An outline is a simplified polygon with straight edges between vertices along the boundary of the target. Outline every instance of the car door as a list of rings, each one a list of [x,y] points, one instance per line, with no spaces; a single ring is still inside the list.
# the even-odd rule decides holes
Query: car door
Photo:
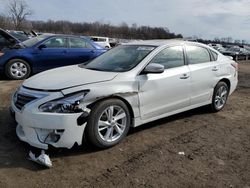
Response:
[[[38,70],[41,71],[49,69],[67,65],[67,39],[68,38],[58,36],[50,38],[40,45],[41,48],[38,47],[38,48],[34,50],[33,54],[35,63]]]
[[[201,46],[191,45],[186,45],[186,51],[188,62],[188,66],[190,70],[191,86],[191,105],[194,105],[203,103],[208,102],[211,98],[213,93],[214,87],[218,80],[218,74],[220,67],[220,66],[217,61],[213,60],[212,56],[207,48]]]
[[[67,55],[68,63],[71,64],[77,64],[85,62],[95,57],[95,48],[86,40],[82,38],[78,37],[69,37],[69,47]]]
[[[188,67],[185,64],[184,58],[183,47],[181,46],[172,46],[164,49],[155,56],[149,63],[156,63],[164,65],[165,69],[164,73],[158,74],[143,74],[138,76],[139,84],[139,95],[141,118],[144,120],[154,118],[162,115],[168,113],[187,107],[190,103],[190,75]]]

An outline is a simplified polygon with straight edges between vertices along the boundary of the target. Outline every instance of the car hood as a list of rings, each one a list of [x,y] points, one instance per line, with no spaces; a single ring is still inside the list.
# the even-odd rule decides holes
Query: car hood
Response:
[[[83,85],[100,82],[108,81],[114,79],[117,75],[119,73],[110,72],[106,72],[91,70],[79,67],[78,65],[73,65],[75,66],[68,66],[60,68],[52,69],[51,70],[40,73],[24,81],[23,86],[29,88],[33,89],[53,91],[54,90],[60,90]]]

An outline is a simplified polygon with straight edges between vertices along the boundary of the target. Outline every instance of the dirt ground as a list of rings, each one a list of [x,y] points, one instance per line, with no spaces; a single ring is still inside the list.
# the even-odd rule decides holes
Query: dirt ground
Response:
[[[98,187],[213,187],[229,187],[250,188],[250,62],[240,64],[239,84],[236,92],[230,97],[226,106],[220,113],[211,113],[205,108],[200,108],[156,121],[131,130],[129,134],[121,144],[107,150],[97,150],[90,147],[89,144],[69,150],[64,150],[52,151],[50,154],[53,164],[52,169],[46,169],[26,159],[31,146],[19,141],[15,134],[15,123],[11,118],[8,111],[10,93],[22,82],[1,80],[0,81],[0,187]],[[179,155],[178,152],[185,152],[185,155]]]

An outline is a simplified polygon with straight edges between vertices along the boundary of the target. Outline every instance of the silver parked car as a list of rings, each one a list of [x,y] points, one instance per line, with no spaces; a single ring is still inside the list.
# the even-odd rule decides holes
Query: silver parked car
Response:
[[[19,138],[33,146],[47,150],[49,146],[71,148],[75,143],[81,146],[84,133],[91,142],[98,147],[105,148],[113,146],[121,141],[126,135],[130,127],[135,127],[151,121],[202,106],[207,105],[215,112],[219,111],[225,106],[228,96],[235,90],[238,80],[238,67],[237,63],[208,46],[197,43],[178,40],[154,40],[150,41],[142,41],[118,46],[98,57],[87,64],[83,64],[54,69],[36,75],[26,80],[12,96],[12,111],[18,124],[16,131]]]

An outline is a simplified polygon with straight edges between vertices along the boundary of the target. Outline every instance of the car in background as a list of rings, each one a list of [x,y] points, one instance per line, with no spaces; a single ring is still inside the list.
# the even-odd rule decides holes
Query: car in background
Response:
[[[104,37],[94,36],[90,36],[91,40],[92,40],[96,43],[105,48],[111,48],[115,46],[116,46],[117,42],[116,39],[112,38]]]
[[[8,78],[17,80],[18,79],[23,79],[27,78],[32,74],[58,67],[76,64],[82,63],[94,58],[107,51],[105,49],[91,41],[86,38],[82,37],[67,35],[41,35],[17,44],[8,49],[5,49],[0,55],[0,73],[5,74]]]
[[[237,56],[238,59],[239,58],[246,57],[244,56],[250,55],[250,51],[246,49],[239,46],[233,46],[229,48],[222,52],[220,53],[224,53],[222,54],[233,57],[235,60]]]
[[[20,31],[8,30],[7,32],[16,38],[20,41],[22,42],[31,38],[32,38],[32,36],[27,34],[27,33]]]
[[[12,46],[21,42],[22,40],[19,39],[6,31],[0,28],[0,52],[3,48],[7,48]]]
[[[210,43],[212,44],[209,44],[207,45],[215,49],[216,50],[217,50],[222,53],[223,52],[227,49],[225,48],[220,44]]]
[[[155,120],[202,106],[208,105],[213,113],[223,109],[226,104],[228,97],[236,88],[238,81],[238,64],[215,50],[203,44],[178,40],[152,40],[123,44],[111,49],[105,53],[86,64],[74,65],[70,67],[57,68],[34,76],[24,81],[12,96],[11,109],[17,123],[16,132],[19,139],[37,148],[47,149],[51,146],[58,148],[71,148],[76,144],[81,145],[84,137],[97,147],[104,148],[112,147],[123,140],[131,127],[136,127]]]

